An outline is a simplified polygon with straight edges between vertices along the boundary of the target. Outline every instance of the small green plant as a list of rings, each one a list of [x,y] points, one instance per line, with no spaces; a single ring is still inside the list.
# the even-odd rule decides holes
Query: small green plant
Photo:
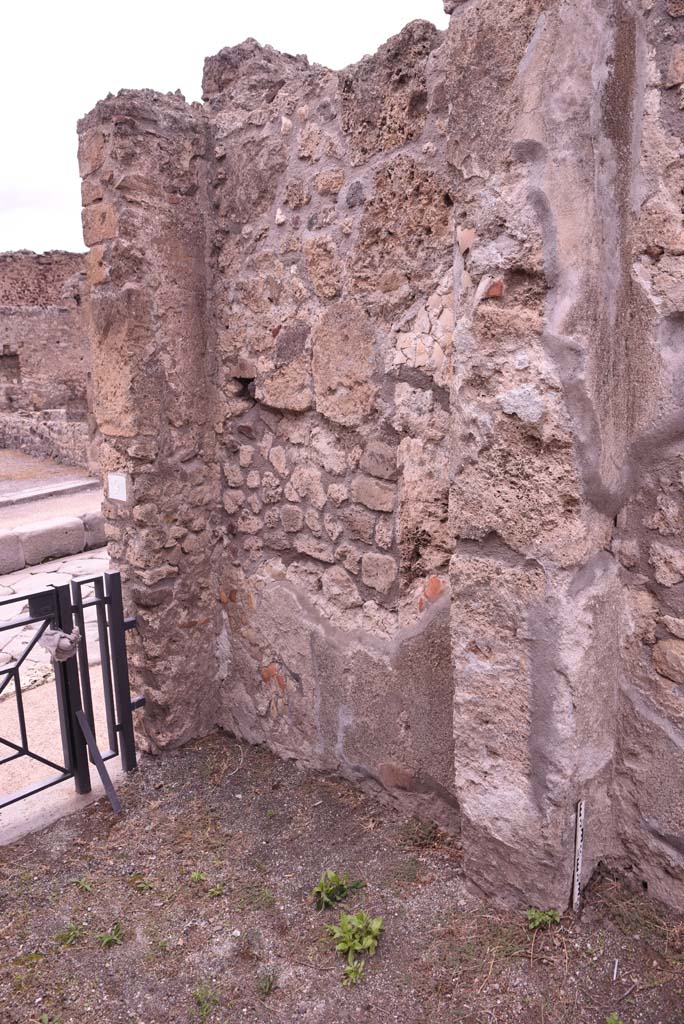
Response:
[[[347,961],[343,977],[343,984],[350,985],[359,982],[366,961],[358,956],[374,956],[384,925],[382,917],[371,918],[362,910],[353,915],[341,913],[338,925],[328,925],[326,930],[335,943],[335,949],[346,957]]]
[[[605,1019],[605,1024],[623,1024],[623,1021],[618,1017],[617,1013],[613,1012]]]
[[[83,878],[72,879],[73,882],[79,890],[89,893],[91,893],[93,889],[92,885],[87,878],[83,877]]]
[[[277,987],[277,976],[274,970],[268,970],[259,975],[257,982],[257,992],[263,997],[269,996]]]
[[[342,982],[343,986],[350,986],[359,982],[364,971],[365,961],[355,959],[345,967],[343,974],[343,978]]]
[[[360,880],[350,881],[348,876],[341,877],[334,871],[327,869],[323,873],[318,883],[314,888],[312,893],[317,909],[321,911],[345,899],[350,892],[355,891],[363,887],[364,883]]]
[[[191,873],[190,877],[190,881],[194,884],[200,884],[206,881],[206,875],[204,871],[200,870],[196,870]]]
[[[203,1022],[207,1020],[210,1015],[218,1005],[219,1001],[218,997],[213,989],[207,983],[202,983],[193,991],[193,1000],[196,1007],[199,1020]]]
[[[274,818],[277,812],[273,809],[268,809],[266,812],[266,816],[269,818]]]
[[[529,930],[534,931],[547,928],[554,924],[560,923],[561,917],[560,913],[556,909],[542,910],[538,908],[532,907],[526,911]]]
[[[138,873],[131,876],[130,883],[135,890],[140,894],[153,890],[153,884],[143,875]]]
[[[123,934],[121,926],[119,922],[115,922],[111,928],[107,932],[99,933],[96,937],[98,942],[103,949],[108,949],[114,946],[122,944],[123,938]]]
[[[218,883],[208,890],[207,894],[209,897],[216,898],[221,897],[224,893],[224,889],[222,883]]]
[[[65,930],[56,935],[56,940],[60,946],[73,946],[76,942],[85,932],[85,926],[82,924],[70,923]]]
[[[30,967],[40,962],[45,958],[46,954],[35,951],[29,953],[21,954],[13,959],[12,961],[15,965]]]
[[[34,1020],[34,1024],[62,1024],[62,1022],[56,1018],[51,1018],[48,1013],[42,1013],[40,1017]]]

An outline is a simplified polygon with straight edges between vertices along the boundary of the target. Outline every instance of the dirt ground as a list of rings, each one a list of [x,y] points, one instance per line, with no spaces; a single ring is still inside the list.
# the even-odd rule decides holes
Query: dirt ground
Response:
[[[488,909],[465,892],[458,843],[432,826],[408,819],[339,780],[311,773],[220,734],[158,759],[145,759],[141,770],[120,786],[126,810],[117,819],[104,800],[0,851],[0,1021],[4,1024],[228,1024],[234,1022],[400,1022],[404,1024],[604,1024],[611,1014],[626,1024],[684,1024],[684,921],[606,875],[591,883],[579,918],[564,913],[560,924],[530,932],[525,914]],[[324,930],[345,909],[384,917],[384,931],[358,985],[342,986],[344,960]],[[333,909],[317,912],[310,891],[328,867],[366,884]]]

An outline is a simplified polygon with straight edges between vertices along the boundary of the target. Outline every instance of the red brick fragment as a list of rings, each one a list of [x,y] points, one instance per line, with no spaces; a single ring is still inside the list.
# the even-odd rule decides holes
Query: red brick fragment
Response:
[[[441,595],[445,588],[445,584],[443,580],[436,576],[432,576],[428,580],[423,592],[425,597],[430,601],[434,601]]]
[[[499,278],[499,279],[494,280],[488,288],[485,294],[485,298],[499,298],[503,296],[505,288],[503,279]]]

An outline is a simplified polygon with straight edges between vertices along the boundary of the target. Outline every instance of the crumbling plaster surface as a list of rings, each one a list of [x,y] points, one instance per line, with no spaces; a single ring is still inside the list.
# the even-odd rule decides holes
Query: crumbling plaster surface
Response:
[[[84,254],[55,251],[42,254],[21,251],[0,253],[0,444],[41,456],[52,456],[70,464],[96,466],[96,442],[89,437],[88,409],[89,365],[88,331],[84,315],[85,299]]]
[[[141,622],[134,663],[149,700],[142,730],[154,750],[220,724],[314,766],[339,770],[463,831],[465,871],[474,885],[507,901],[565,905],[570,893],[576,800],[588,801],[583,882],[601,859],[631,869],[667,902],[684,906],[684,823],[678,792],[684,767],[680,714],[684,637],[680,408],[678,347],[684,313],[681,285],[681,120],[677,48],[684,21],[669,2],[514,0],[502,17],[500,3],[446,3],[453,16],[446,34],[417,21],[360,64],[336,73],[249,41],[206,60],[202,106],[175,96],[125,92],[101,102],[79,125],[96,399],[105,468],[128,475],[129,502],[107,501],[110,540]]]

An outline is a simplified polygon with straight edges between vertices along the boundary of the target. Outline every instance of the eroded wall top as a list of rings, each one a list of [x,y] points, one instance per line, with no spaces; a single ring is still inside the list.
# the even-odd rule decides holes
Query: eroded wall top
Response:
[[[45,308],[49,306],[69,307],[80,304],[81,296],[82,276],[85,272],[84,258],[85,254],[56,251],[39,254],[23,251],[0,253],[0,307],[36,307]]]
[[[89,349],[85,310],[87,300],[84,254],[55,251],[42,254],[20,251],[0,254],[0,407],[2,414],[0,425],[0,443],[42,456],[53,456],[70,463],[96,466],[96,452],[89,447],[88,408]]]

